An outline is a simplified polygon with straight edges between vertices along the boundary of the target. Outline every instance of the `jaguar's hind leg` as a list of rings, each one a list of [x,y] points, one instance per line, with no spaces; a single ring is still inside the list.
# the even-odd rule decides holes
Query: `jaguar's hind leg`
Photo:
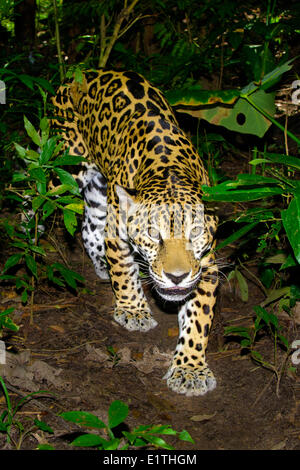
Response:
[[[85,210],[84,219],[82,227],[82,235],[84,246],[94,265],[96,273],[101,279],[110,279],[106,268],[105,255],[104,235],[107,210],[107,187],[106,180],[99,171],[93,177],[85,187],[84,190]]]

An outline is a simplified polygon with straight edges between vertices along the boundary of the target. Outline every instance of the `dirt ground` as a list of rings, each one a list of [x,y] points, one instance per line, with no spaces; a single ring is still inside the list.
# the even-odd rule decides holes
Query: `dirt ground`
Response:
[[[2,307],[15,306],[15,321],[21,326],[18,332],[5,338],[7,350],[7,365],[1,370],[13,404],[27,393],[42,390],[53,392],[53,396],[38,396],[24,404],[17,416],[27,430],[34,418],[42,419],[54,429],[53,436],[40,430],[28,435],[22,444],[21,449],[35,449],[39,443],[49,443],[57,449],[73,449],[69,444],[78,428],[57,417],[58,412],[73,410],[91,411],[105,421],[109,404],[116,399],[126,402],[131,410],[125,423],[130,429],[143,424],[169,424],[178,431],[188,430],[196,444],[187,443],[174,438],[167,439],[177,450],[300,449],[300,368],[283,374],[278,387],[275,374],[253,363],[248,356],[242,354],[238,343],[225,341],[223,328],[227,325],[251,325],[253,313],[252,307],[264,299],[258,286],[249,279],[249,303],[241,302],[238,293],[223,279],[208,349],[208,362],[217,379],[217,388],[202,397],[186,397],[169,391],[163,378],[176,343],[177,331],[177,312],[163,311],[158,308],[150,292],[146,292],[159,326],[147,333],[128,332],[113,321],[113,298],[110,284],[99,280],[94,272],[92,264],[83,251],[79,234],[71,248],[63,245],[51,254],[54,262],[63,255],[70,267],[85,276],[86,283],[77,296],[68,291],[41,285],[35,297],[33,325],[30,325],[29,307],[24,307],[12,291],[2,291]],[[283,317],[283,324],[290,340],[300,339],[300,327],[288,317]],[[267,336],[259,341],[258,350],[267,357],[272,356],[273,344]],[[0,448],[9,449],[14,447],[7,443],[5,434],[0,434]],[[4,396],[0,394],[0,414],[6,407]],[[279,351],[278,361],[284,360],[284,353]]]

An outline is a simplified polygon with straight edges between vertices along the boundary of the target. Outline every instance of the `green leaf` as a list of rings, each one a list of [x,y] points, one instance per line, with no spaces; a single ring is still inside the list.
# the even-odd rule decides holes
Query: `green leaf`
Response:
[[[49,137],[50,128],[48,119],[45,117],[43,117],[40,122],[41,136],[42,136],[41,141],[42,148],[44,146],[47,141]]]
[[[226,327],[224,331],[224,333],[227,337],[227,335],[232,336],[230,335],[236,336],[243,337],[249,340],[250,342],[251,338],[251,337],[247,328],[245,327]]]
[[[248,286],[247,282],[245,278],[242,274],[237,268],[235,272],[236,274],[236,279],[237,279],[241,295],[241,297],[242,301],[247,302],[248,300]]]
[[[21,158],[25,158],[26,154],[26,149],[17,143],[14,143],[14,145],[18,153]]]
[[[166,442],[165,440],[157,436],[154,436],[150,434],[146,434],[144,435],[143,436],[143,440],[144,439],[148,442],[157,447],[160,448],[171,450],[174,450],[174,447],[173,447],[167,443]]]
[[[284,165],[287,167],[289,166],[298,169],[300,169],[300,159],[296,157],[284,155],[284,154],[269,153],[265,153],[266,161],[266,162],[271,163],[276,163]]]
[[[62,184],[65,184],[70,186],[73,188],[71,192],[72,192],[79,195],[79,190],[78,185],[73,176],[68,172],[67,171],[60,168],[54,168],[54,170],[59,177],[60,180]]]
[[[70,234],[73,236],[76,230],[77,226],[77,219],[75,215],[72,211],[65,209],[63,212],[64,218],[64,222],[65,226]]]
[[[40,146],[41,144],[41,139],[38,133],[35,129],[33,125],[31,123],[27,118],[28,117],[24,116],[24,124],[28,135],[36,145]]]
[[[67,209],[77,213],[81,215],[82,213],[83,215],[84,207],[84,203],[83,201],[79,203],[72,203],[65,206],[64,209]]]
[[[71,443],[72,446],[85,447],[91,447],[103,445],[103,443],[107,443],[105,439],[104,439],[100,436],[93,434],[84,434],[74,439]]]
[[[262,363],[263,361],[264,363],[262,355],[259,352],[255,351],[252,350],[251,353],[252,357],[257,361]]]
[[[43,203],[45,200],[44,196],[40,195],[38,196],[33,198],[32,201],[32,208],[35,213]]]
[[[125,420],[128,414],[129,410],[128,405],[123,402],[119,400],[115,400],[117,401],[112,402],[109,408],[108,413],[108,424],[111,429],[117,426]]]
[[[43,421],[36,419],[34,419],[34,423],[40,430],[53,434],[54,432],[52,428],[47,424]]]
[[[167,98],[172,107],[179,112],[188,114],[198,118],[204,119],[212,124],[223,126],[233,131],[241,133],[253,134],[262,137],[272,123],[247,101],[239,90],[213,91],[205,91],[196,85],[182,90],[173,90],[167,93]],[[274,93],[267,93],[256,86],[252,89],[252,82],[251,85],[251,98],[256,105],[261,107],[273,117],[275,110]],[[242,91],[246,92],[247,88]]]
[[[40,165],[44,165],[50,160],[53,155],[54,151],[56,147],[57,138],[56,137],[52,137],[43,144],[42,151],[39,157],[39,163]]]
[[[51,215],[55,210],[57,206],[56,206],[55,202],[51,201],[48,200],[44,205],[43,208],[43,219],[45,219]]]
[[[300,264],[300,191],[297,191],[295,194],[288,207],[288,209],[281,211],[282,222],[286,232],[288,238],[293,250],[296,259]]]
[[[253,309],[255,312],[258,318],[261,318],[268,326],[270,323],[270,315],[263,307],[259,306],[254,306]]]
[[[37,265],[35,260],[31,255],[25,254],[25,261],[28,268],[35,277],[37,278]]]
[[[60,414],[61,417],[66,420],[77,424],[85,427],[99,429],[106,428],[106,425],[98,417],[91,413],[82,411],[67,411],[69,412],[64,412]]]
[[[72,190],[72,186],[67,184],[62,184],[52,189],[45,194],[48,196],[56,196],[64,193],[68,191]],[[61,203],[61,198],[59,200]]]
[[[19,254],[15,254],[9,257],[4,266],[3,272],[7,271],[7,270],[16,265],[17,265],[22,258],[23,257],[23,253],[17,253]]]
[[[80,156],[62,155],[64,156],[60,156],[53,161],[52,164],[54,166],[75,165],[76,165],[86,160],[85,159],[85,158]]]
[[[178,434],[178,438],[183,441],[189,442],[194,444],[195,443],[194,441],[188,432],[189,431],[184,430],[182,431]]]
[[[243,236],[248,232],[254,228],[258,223],[259,222],[253,222],[251,223],[246,225],[241,228],[228,237],[223,241],[217,245],[216,250],[218,250],[237,240]]]
[[[268,293],[268,297],[261,303],[262,308],[263,307],[279,299],[284,296],[289,296],[291,287],[290,286],[286,286],[281,288],[272,290]]]
[[[29,173],[31,177],[35,180],[40,183],[45,184],[47,180],[46,181],[46,177],[45,173],[42,168],[38,167],[39,168],[33,168],[29,170]]]
[[[282,194],[286,191],[282,188],[278,187],[265,187],[249,189],[235,189],[229,188],[222,183],[214,187],[210,187],[205,185],[202,186],[203,194],[203,200],[212,201],[237,202],[253,201],[269,197],[276,195]]]

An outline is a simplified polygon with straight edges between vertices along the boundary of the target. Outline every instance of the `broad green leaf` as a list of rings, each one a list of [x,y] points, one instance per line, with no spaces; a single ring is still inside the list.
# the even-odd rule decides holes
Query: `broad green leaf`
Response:
[[[110,428],[113,428],[117,426],[125,420],[128,414],[129,409],[127,404],[126,404],[119,400],[115,400],[117,401],[112,402],[109,408],[108,413],[108,424]]]
[[[171,425],[156,425],[158,426],[154,426],[150,427],[150,430],[151,434],[155,434],[172,435],[176,435],[177,433],[177,431],[176,431],[169,426]]]
[[[253,309],[258,317],[261,318],[268,326],[270,323],[270,315],[263,307],[259,306],[254,306]]]
[[[50,82],[44,78],[42,77],[33,77],[34,82],[35,82],[39,85],[44,89],[49,92],[53,95],[55,95],[55,91]]]
[[[54,168],[54,170],[59,177],[60,180],[62,184],[65,184],[71,186],[72,188],[71,192],[75,194],[79,194],[79,190],[78,185],[73,176],[68,172],[67,171],[60,168]]]
[[[40,165],[45,165],[51,158],[56,147],[56,143],[57,139],[54,137],[52,137],[45,142],[43,146],[42,151],[40,155],[39,160]]]
[[[14,307],[11,307],[1,312],[0,313],[0,317],[5,317],[3,316],[9,315],[14,311]]]
[[[246,225],[241,228],[228,237],[227,238],[217,245],[216,250],[218,250],[242,237],[243,236],[248,232],[254,228],[258,223],[259,222],[253,222],[251,223]]]
[[[54,166],[74,165],[76,165],[86,160],[84,159],[86,158],[79,156],[63,155],[58,157],[52,162],[53,167]]]
[[[257,360],[259,362],[263,362],[263,358],[261,354],[258,352],[253,350],[252,349],[251,354],[255,360]]]
[[[46,423],[43,421],[37,419],[37,418],[35,419],[34,420],[34,424],[40,429],[46,432],[53,434],[54,432],[52,428]]]
[[[299,170],[300,168],[300,159],[296,157],[273,153],[266,153],[265,156],[268,162],[268,163],[272,162],[281,164],[295,168]]]
[[[43,209],[43,219],[45,219],[51,215],[55,210],[56,209],[56,205],[53,201],[49,201],[49,200],[44,204]]]
[[[42,247],[31,244],[29,246],[30,250],[43,256],[47,255],[46,254],[45,250]]]
[[[32,90],[34,89],[33,80],[33,78],[31,76],[23,74],[20,74],[18,77],[22,83],[24,83],[26,86]]]
[[[84,207],[84,203],[83,201],[79,203],[73,203],[66,205],[64,209],[67,209],[77,213],[81,215],[82,214],[83,214]]]
[[[275,84],[285,72],[289,71],[292,67],[291,63],[295,59],[292,59],[277,67],[263,77],[260,83],[261,84],[258,84],[254,82],[249,83],[247,86],[242,89],[241,94],[244,95],[249,95],[256,91],[260,86],[265,90],[269,88]]]
[[[41,144],[41,139],[38,133],[34,127],[31,123],[27,118],[28,117],[24,116],[24,124],[28,135],[36,145],[40,146]]]
[[[43,203],[45,200],[44,196],[40,195],[32,199],[32,208],[35,213]]]
[[[265,117],[242,97],[239,90],[213,91],[204,91],[198,86],[194,86],[187,89],[179,90],[173,90],[167,93],[167,98],[172,107],[179,112],[188,114],[198,118],[204,119],[212,124],[223,126],[232,131],[243,133],[252,134],[262,137],[270,126],[272,122]],[[273,116],[275,111],[274,98],[274,93],[267,93],[261,89],[257,89],[251,98],[257,106],[261,106],[267,113]]]
[[[281,298],[281,297],[290,295],[290,286],[286,286],[278,289],[271,290],[268,295],[266,299],[261,303],[262,308],[263,307]]]
[[[50,129],[50,127],[48,119],[45,117],[43,117],[40,122],[41,136],[41,145],[43,146],[47,141],[49,137]]]
[[[242,274],[237,268],[235,272],[236,274],[236,279],[237,279],[241,295],[241,297],[242,301],[247,302],[248,300],[248,286],[247,282],[245,278]]]
[[[7,270],[16,265],[17,265],[22,258],[23,257],[23,253],[17,253],[19,254],[15,254],[9,257],[4,266],[3,272],[7,271]]]
[[[109,441],[103,443],[103,449],[106,450],[117,450],[119,446],[121,439],[117,438],[114,438]]]
[[[73,236],[76,230],[77,226],[77,219],[75,213],[67,209],[63,211],[64,221],[65,226],[69,233]]]
[[[21,158],[25,158],[26,154],[26,149],[17,143],[15,141],[14,145],[18,153]]]
[[[25,254],[25,261],[28,268],[35,277],[37,278],[37,265],[35,260],[32,255]]]
[[[106,440],[99,436],[94,434],[84,434],[74,439],[71,443],[72,446],[84,447],[88,447],[101,446],[105,443],[106,443]]]
[[[69,412],[64,412],[60,414],[61,417],[66,420],[88,428],[101,429],[106,427],[105,423],[102,422],[98,417],[91,413],[82,411],[67,411]]]
[[[184,430],[182,431],[178,434],[178,438],[183,441],[189,442],[194,444],[195,443],[194,441],[188,432],[189,431]]]
[[[144,435],[143,436],[143,440],[144,439],[148,442],[157,447],[160,448],[171,450],[174,450],[174,447],[173,447],[167,443],[166,442],[166,441],[158,436],[154,436],[150,434],[146,434]]]
[[[15,182],[23,181],[29,178],[28,177],[26,174],[18,172],[14,172],[13,177],[12,175],[12,180],[13,184]]]
[[[45,194],[48,196],[56,196],[64,193],[68,191],[72,190],[72,186],[67,184],[62,184],[50,190]],[[63,198],[59,198],[59,202],[63,202],[60,200]]]
[[[251,337],[247,328],[243,327],[226,327],[224,331],[225,336],[226,335],[230,335],[242,337],[246,338],[251,341]]]
[[[281,211],[282,222],[286,232],[288,238],[293,250],[296,259],[300,264],[300,191],[297,191],[294,196],[286,210]]]
[[[45,173],[42,168],[38,167],[39,168],[33,168],[29,170],[29,173],[32,178],[38,182],[42,184],[45,184],[47,180],[46,181],[46,177]]]
[[[282,188],[276,187],[266,187],[251,189],[240,189],[228,190],[220,185],[214,187],[202,186],[203,194],[203,199],[209,201],[239,202],[253,201],[277,195],[282,194],[286,191]]]

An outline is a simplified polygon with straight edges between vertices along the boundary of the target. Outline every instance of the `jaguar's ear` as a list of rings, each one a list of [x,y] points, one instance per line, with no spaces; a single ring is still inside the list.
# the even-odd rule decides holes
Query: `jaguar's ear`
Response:
[[[135,206],[137,202],[136,197],[137,193],[135,190],[127,189],[117,184],[115,186],[115,191],[119,199],[120,205],[125,208],[130,209]]]

